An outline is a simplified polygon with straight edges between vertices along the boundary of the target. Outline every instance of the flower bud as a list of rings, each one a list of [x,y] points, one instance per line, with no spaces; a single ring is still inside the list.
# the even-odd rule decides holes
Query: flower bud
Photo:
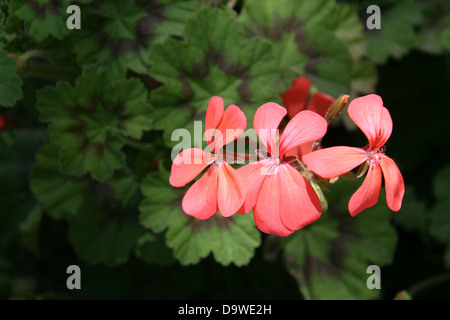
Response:
[[[325,114],[325,118],[329,124],[333,119],[334,119],[338,117],[344,109],[345,105],[348,101],[349,95],[342,95],[334,101],[328,110],[326,116]]]
[[[21,56],[17,54],[9,53],[8,56],[14,59],[16,63],[17,71],[17,73],[19,73],[23,71],[26,67],[27,63]]]

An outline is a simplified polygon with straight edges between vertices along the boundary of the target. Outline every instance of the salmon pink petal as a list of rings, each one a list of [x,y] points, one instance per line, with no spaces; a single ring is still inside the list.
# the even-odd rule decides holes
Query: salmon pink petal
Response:
[[[395,163],[392,159],[384,155],[379,155],[381,167],[382,169],[385,183],[386,199],[389,208],[396,212],[400,210],[402,204],[402,200],[405,192],[405,186],[403,178],[401,173],[399,169]]]
[[[280,140],[280,157],[289,150],[299,145],[319,139],[325,135],[327,128],[327,121],[321,116],[314,112],[306,110],[299,113],[292,119],[288,123],[284,130]]]
[[[205,138],[209,146],[211,142],[215,131],[221,120],[224,113],[224,103],[221,97],[214,96],[210,99],[206,113],[205,122]]]
[[[352,196],[349,202],[348,208],[351,216],[355,216],[356,215],[365,209],[370,207],[376,204],[378,200],[380,190],[382,181],[382,175],[380,167],[378,163],[372,162],[368,170],[368,172],[362,184],[356,192]]]
[[[285,92],[281,94],[282,101],[287,110],[288,114],[291,119],[301,111],[305,109],[307,100],[309,96],[309,94],[311,83],[309,79],[305,77],[301,76],[294,81],[289,89]]]
[[[307,154],[303,156],[303,162],[314,172],[320,176],[327,179],[332,179],[350,171],[364,162],[367,158],[367,154],[363,149],[343,146],[326,148]]]
[[[227,217],[231,216],[239,210],[243,204],[245,199],[246,191],[246,186],[243,179],[237,170],[233,168],[227,163],[223,162],[218,169],[218,207],[220,212],[222,216]]]
[[[221,120],[214,135],[214,150],[218,150],[225,145],[238,138],[245,131],[247,124],[246,116],[242,110],[238,106],[234,105],[230,105],[225,111]]]
[[[171,173],[169,179],[170,184],[175,187],[182,187],[193,180],[196,176],[202,172],[214,159],[213,155],[200,149],[196,148],[190,148],[184,150],[177,155],[173,161],[171,169]]]
[[[265,174],[270,165],[270,160],[263,160],[257,162],[251,163],[237,169],[238,172],[243,179],[246,186],[246,197],[244,203],[237,213],[246,214],[253,210],[256,204],[259,192],[262,184],[266,176]]]
[[[297,156],[300,161],[303,162],[302,157],[303,159],[303,156],[312,152],[312,148],[314,143],[314,141],[310,141],[312,142],[305,143],[298,146],[286,152],[284,156]]]
[[[191,186],[185,195],[182,202],[182,207],[185,213],[201,220],[207,219],[214,215],[218,211],[217,202],[217,177],[218,167],[217,165],[213,165],[206,171],[204,175]]]
[[[255,208],[253,209],[255,222],[258,228],[265,233],[284,237],[289,235],[294,231],[285,227],[281,220],[280,211],[281,210],[280,205],[284,197],[281,193],[278,174],[276,171],[274,174],[266,176],[260,190]]]
[[[278,154],[278,149],[275,145],[277,138],[277,134],[279,125],[281,121],[287,113],[285,108],[275,103],[270,102],[264,104],[257,109],[254,116],[253,126],[260,140],[267,150],[273,154]]]
[[[285,227],[291,230],[298,230],[318,219],[322,212],[320,201],[316,193],[312,187],[298,171],[288,164],[283,164],[279,166],[279,182],[282,198],[280,205],[281,220]]]
[[[383,106],[383,102],[380,96],[373,94],[371,94],[352,100],[348,108],[348,113],[350,117],[360,129],[361,129],[368,139],[370,149],[374,150],[384,145],[389,138],[392,132],[393,126],[392,120],[388,110]]]
[[[330,107],[333,103],[335,99],[332,97],[324,93],[319,92],[315,92],[312,96],[310,100],[306,109],[314,112],[322,116],[323,117],[325,117]]]

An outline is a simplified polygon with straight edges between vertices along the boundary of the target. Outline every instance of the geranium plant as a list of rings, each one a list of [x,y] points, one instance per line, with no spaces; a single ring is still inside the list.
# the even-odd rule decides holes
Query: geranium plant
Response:
[[[393,299],[398,292],[411,289],[412,299],[430,283],[445,283],[450,261],[448,201],[449,171],[445,156],[430,157],[431,152],[447,150],[448,139],[445,110],[447,72],[444,53],[448,52],[448,4],[408,0],[380,2],[382,17],[381,30],[369,30],[365,20],[367,4],[352,1],[268,0],[35,0],[5,0],[0,3],[0,298],[84,298],[193,299],[197,298],[342,299]],[[71,290],[66,285],[68,266],[78,265],[82,272],[82,290]],[[414,251],[427,267],[423,274],[408,275],[403,270],[412,270],[408,256]],[[381,268],[381,290],[368,285],[370,266]],[[419,281],[430,276],[431,280],[421,285]],[[433,278],[436,269],[444,274]]]

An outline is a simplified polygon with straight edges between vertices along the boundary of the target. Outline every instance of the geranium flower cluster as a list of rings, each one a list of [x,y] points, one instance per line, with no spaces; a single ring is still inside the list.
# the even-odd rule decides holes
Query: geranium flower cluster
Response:
[[[313,222],[321,216],[323,209],[318,195],[311,184],[312,180],[333,182],[340,176],[349,172],[359,166],[358,177],[367,173],[363,183],[351,198],[348,207],[349,213],[353,216],[377,203],[384,175],[387,204],[392,211],[400,210],[405,189],[402,176],[395,162],[384,154],[384,146],[391,134],[393,125],[389,112],[378,95],[373,94],[353,99],[348,107],[347,113],[368,139],[368,145],[363,148],[344,146],[322,148],[320,143],[327,131],[328,124],[341,113],[350,96],[346,95],[336,99],[319,92],[309,96],[311,83],[304,77],[299,77],[282,96],[284,107],[272,102],[265,103],[258,108],[254,116],[253,127],[259,139],[259,146],[254,159],[250,155],[235,154],[230,160],[224,147],[235,140],[246,130],[247,120],[242,110],[234,104],[225,109],[223,98],[212,96],[207,108],[205,122],[205,139],[208,146],[206,150],[191,148],[183,150],[173,160],[169,182],[173,187],[183,187],[200,176],[187,191],[181,204],[185,213],[199,219],[208,219],[218,212],[224,217],[229,217],[236,213],[247,214],[253,211],[255,223],[262,232],[279,236],[287,236]],[[238,168],[231,166],[234,159],[244,159],[249,161]]]

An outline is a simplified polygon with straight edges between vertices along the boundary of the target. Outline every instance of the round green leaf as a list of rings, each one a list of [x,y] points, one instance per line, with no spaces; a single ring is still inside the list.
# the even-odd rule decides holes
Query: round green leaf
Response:
[[[124,213],[110,212],[108,215],[101,211],[85,208],[84,210],[80,210],[79,214],[71,218],[69,222],[69,240],[79,257],[92,264],[102,263],[111,267],[119,265],[127,261],[131,252],[135,248],[137,240],[143,235],[144,230],[140,226],[135,216]]]
[[[0,106],[11,107],[15,105],[16,101],[22,97],[22,92],[21,88],[22,84],[22,80],[15,74],[16,68],[16,64],[14,59],[10,58],[6,52],[0,49]]]
[[[260,105],[268,101],[279,101],[280,97],[272,86],[275,82],[277,77],[276,63],[272,54],[271,46],[266,42],[259,39],[244,40],[240,27],[236,20],[235,14],[230,10],[216,10],[207,8],[201,11],[186,23],[185,41],[178,41],[170,38],[162,44],[153,46],[150,55],[151,68],[150,75],[165,85],[151,92],[150,99],[156,110],[156,129],[164,130],[166,142],[170,145],[175,145],[171,138],[172,132],[176,129],[184,128],[193,133],[193,120],[203,120],[209,100],[214,96],[219,96],[223,98],[226,105],[236,104],[246,113],[247,121],[251,123],[254,112]]]
[[[31,189],[39,202],[43,204],[45,211],[55,218],[61,218],[76,214],[80,209],[86,200],[86,193],[89,189],[89,182],[85,179],[81,179],[60,173],[58,163],[58,156],[59,148],[49,143],[45,143],[38,151],[36,157],[36,163],[31,170],[30,177],[30,183]]]
[[[151,128],[153,115],[151,106],[147,103],[147,91],[138,79],[112,81],[108,73],[93,67],[88,67],[78,79],[75,87],[71,87],[65,83],[60,83],[54,88],[46,88],[38,93],[37,104],[42,120],[50,123],[48,130],[51,142],[60,148],[60,167],[64,173],[74,175],[79,177],[89,172],[93,178],[103,181],[111,177],[114,171],[125,166],[125,156],[121,150],[124,144],[124,136],[139,140],[144,131]]]
[[[395,230],[390,223],[391,213],[386,204],[379,204],[362,212],[355,217],[351,217],[347,210],[346,205],[352,193],[344,191],[344,195],[338,200],[331,198],[329,209],[321,218],[314,223],[284,239],[284,257],[288,271],[294,276],[304,297],[308,299],[372,299],[378,296],[380,290],[370,290],[366,284],[368,277],[367,268],[373,264],[381,266],[391,263],[396,245],[397,235]],[[339,187],[343,190],[351,190],[347,187],[348,183],[338,182],[334,189]],[[384,198],[382,193],[379,198]]]

